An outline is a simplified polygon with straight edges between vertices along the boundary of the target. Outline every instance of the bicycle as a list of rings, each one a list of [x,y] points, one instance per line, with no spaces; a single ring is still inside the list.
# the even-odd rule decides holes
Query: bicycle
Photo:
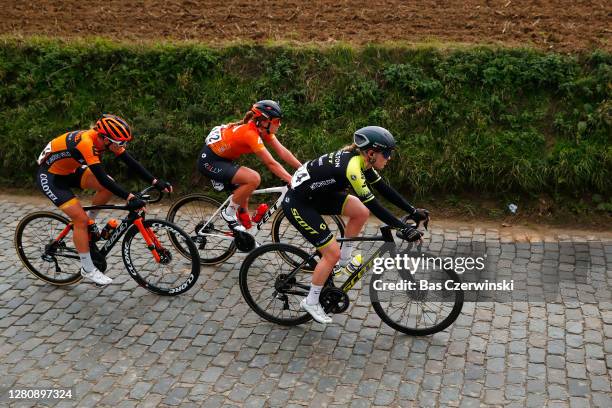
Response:
[[[253,236],[257,234],[262,230],[269,219],[273,217],[271,226],[272,242],[292,242],[302,247],[311,246],[287,220],[282,210],[277,212],[289,187],[284,186],[256,190],[251,194],[255,196],[265,194],[281,194],[278,198],[248,232],[232,231],[222,218],[220,213],[229,203],[231,196],[222,203],[213,198],[200,193],[190,194],[182,197],[172,204],[168,212],[166,219],[180,226],[189,233],[199,252],[201,265],[215,265],[223,262],[232,256],[237,249],[243,252],[250,252],[257,244]],[[344,222],[340,216],[324,216],[332,231],[342,236],[344,235]],[[172,242],[179,251],[183,251],[179,242]]]
[[[273,323],[289,326],[298,325],[309,321],[312,317],[300,308],[300,302],[309,292],[312,273],[316,264],[317,253],[310,254],[295,246],[282,243],[271,243],[260,247],[248,254],[241,267],[239,275],[239,282],[242,295],[249,307],[261,317]],[[400,280],[389,279],[392,269],[384,272],[380,275],[373,275],[369,286],[370,300],[376,313],[384,323],[396,330],[406,334],[418,336],[432,334],[443,330],[450,326],[460,314],[464,299],[464,292],[460,290],[452,290],[441,295],[431,290],[423,289],[378,292],[375,281],[380,281],[385,272],[388,281],[392,282]],[[371,268],[376,260],[386,254],[394,258],[398,253],[390,226],[384,226],[380,228],[381,235],[364,237],[346,238],[337,238],[338,242],[359,241],[364,242],[385,242],[377,250],[352,273],[340,287],[335,286],[333,272],[328,279],[320,295],[320,302],[326,313],[342,313],[348,308],[350,303],[348,292]],[[437,272],[441,280],[461,283],[460,278],[453,269],[443,269]],[[398,270],[401,281],[412,281],[416,286],[423,271],[414,273]],[[420,244],[412,256],[420,257],[422,253]],[[408,244],[406,253],[414,248],[412,244]],[[427,275],[427,280],[431,282],[432,275]],[[400,304],[396,307],[392,306],[396,303]]]
[[[145,210],[130,210],[127,206],[115,205],[84,206],[85,211],[92,209],[129,211],[127,215],[112,232],[100,249],[95,240],[90,240],[90,251],[93,262],[98,269],[103,272],[107,269],[106,258],[116,243],[123,237],[121,254],[124,264],[130,275],[140,286],[153,293],[160,295],[172,296],[181,294],[193,287],[199,277],[200,267],[197,249],[187,234],[174,224],[162,219],[145,219]],[[70,235],[73,225],[65,216],[49,211],[39,211],[26,215],[17,226],[14,239],[17,252],[22,262],[31,273],[45,282],[60,286],[74,284],[82,279],[80,272],[80,260]],[[171,252],[172,245],[168,239],[180,241],[191,257],[177,256]],[[151,204],[162,200],[163,192],[154,201],[146,194],[154,187],[148,187],[137,195]],[[149,256],[140,251],[149,251]]]

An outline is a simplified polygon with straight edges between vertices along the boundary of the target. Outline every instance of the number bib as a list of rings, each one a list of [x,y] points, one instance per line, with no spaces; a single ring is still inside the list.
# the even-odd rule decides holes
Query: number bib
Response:
[[[295,188],[304,182],[310,179],[310,175],[307,169],[307,164],[309,163],[306,163],[299,167],[292,177],[291,182],[291,188]]]
[[[49,142],[40,154],[37,160],[37,162],[40,166],[42,163],[52,151],[51,142]]]
[[[220,141],[222,137],[221,132],[223,128],[222,126],[217,126],[212,129],[208,135],[205,140],[206,145],[211,145],[216,143]]]

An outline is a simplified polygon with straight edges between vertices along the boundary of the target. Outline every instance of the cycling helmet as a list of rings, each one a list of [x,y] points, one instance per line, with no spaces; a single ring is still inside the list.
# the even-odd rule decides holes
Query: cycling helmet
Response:
[[[280,105],[276,102],[271,100],[261,100],[252,106],[251,110],[254,114],[255,119],[262,117],[266,119],[272,119],[277,118],[281,119],[283,115]]]
[[[396,143],[392,134],[384,128],[377,126],[368,126],[355,131],[353,140],[356,146],[363,151],[370,149],[374,149],[380,151],[389,151],[396,148]]]
[[[130,128],[126,121],[119,117],[111,114],[105,114],[95,123],[94,130],[103,135],[112,141],[122,143],[126,143],[132,139],[132,133]]]

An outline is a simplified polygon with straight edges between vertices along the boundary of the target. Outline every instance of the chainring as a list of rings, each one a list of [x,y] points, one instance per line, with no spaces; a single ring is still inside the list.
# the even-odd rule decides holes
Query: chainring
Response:
[[[255,248],[256,244],[254,237],[247,232],[239,231],[234,230],[234,241],[237,249],[242,252],[250,252]]]
[[[326,313],[330,313],[337,314],[344,312],[349,307],[350,301],[348,295],[343,291],[339,288],[326,286],[322,290],[320,294],[319,300]]]

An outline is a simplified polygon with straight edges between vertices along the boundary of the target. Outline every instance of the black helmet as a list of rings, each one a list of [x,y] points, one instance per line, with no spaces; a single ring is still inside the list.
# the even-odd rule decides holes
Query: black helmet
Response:
[[[252,106],[251,111],[255,114],[254,118],[264,117],[265,119],[282,118],[282,111],[280,106],[277,102],[270,100],[262,100],[257,102]]]
[[[382,150],[392,150],[396,148],[396,143],[392,134],[384,128],[377,126],[368,126],[357,130],[354,134],[354,142],[361,151],[369,149]]]

